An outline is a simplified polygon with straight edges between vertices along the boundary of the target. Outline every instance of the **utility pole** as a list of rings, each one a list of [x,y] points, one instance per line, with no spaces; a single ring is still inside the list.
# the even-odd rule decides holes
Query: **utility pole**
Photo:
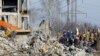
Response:
[[[70,22],[70,18],[69,16],[70,12],[69,14],[70,8],[69,4],[70,6],[70,0],[67,0],[67,27],[69,27]],[[67,30],[68,30],[68,29],[67,28]]]
[[[75,26],[77,26],[77,0],[75,0]]]
[[[72,25],[76,27],[77,25],[77,0],[67,0],[67,27],[69,27],[71,22],[72,23],[74,24]]]

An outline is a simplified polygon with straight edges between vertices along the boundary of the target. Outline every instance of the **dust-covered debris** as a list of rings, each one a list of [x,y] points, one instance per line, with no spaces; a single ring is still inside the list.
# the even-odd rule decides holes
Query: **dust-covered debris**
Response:
[[[84,49],[80,49],[73,46],[68,47],[58,42],[56,38],[51,38],[53,37],[46,36],[41,32],[33,32],[35,33],[31,33],[33,34],[29,36],[23,35],[24,36],[20,35],[22,36],[19,35],[14,38],[14,41],[10,41],[7,39],[3,37],[0,37],[0,56],[74,56],[72,55],[77,56],[85,56],[90,54],[86,53]]]

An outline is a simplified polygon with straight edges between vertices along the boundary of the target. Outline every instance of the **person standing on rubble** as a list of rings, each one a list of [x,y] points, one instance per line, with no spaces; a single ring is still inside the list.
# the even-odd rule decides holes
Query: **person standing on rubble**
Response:
[[[63,36],[60,38],[59,42],[67,46],[71,46],[73,43],[73,36],[71,36],[72,34],[72,32],[68,32],[70,31],[66,32],[63,32]]]
[[[68,39],[68,46],[70,46],[74,45],[74,32],[69,32],[69,35],[67,35]]]
[[[79,36],[77,35],[74,40],[74,46],[77,47],[78,47],[79,43]]]
[[[81,48],[85,47],[83,46],[84,42],[83,37],[84,36],[80,35],[79,40],[79,47]]]
[[[69,42],[69,44],[67,45],[72,46],[74,42],[74,39],[73,38],[69,38],[68,44]]]
[[[89,29],[86,33],[86,41],[89,41],[90,35]]]
[[[59,43],[61,43],[67,46],[68,45],[67,42],[67,38],[63,36],[62,36],[59,41]]]
[[[97,44],[97,40],[95,39],[93,39],[93,41],[91,45],[92,48],[96,50]]]
[[[87,46],[90,47],[91,46],[93,42],[92,38],[89,38],[89,40]]]

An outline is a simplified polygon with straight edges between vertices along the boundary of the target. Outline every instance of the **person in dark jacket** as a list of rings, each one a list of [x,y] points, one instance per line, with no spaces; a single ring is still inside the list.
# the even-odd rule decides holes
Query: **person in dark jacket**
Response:
[[[68,40],[69,44],[69,46],[73,45],[74,41],[73,38],[69,38],[69,42]]]
[[[96,49],[97,45],[97,40],[94,39],[94,41],[91,45],[92,48],[95,49]]]
[[[78,35],[76,38],[75,36],[74,42],[74,46],[77,47],[79,45],[80,41]]]

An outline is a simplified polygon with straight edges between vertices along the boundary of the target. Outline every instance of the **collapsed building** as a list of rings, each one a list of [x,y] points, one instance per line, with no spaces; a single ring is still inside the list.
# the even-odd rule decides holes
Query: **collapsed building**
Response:
[[[32,36],[27,35],[28,36],[22,35],[17,35],[13,42],[11,42],[7,39],[5,38],[1,38],[5,36],[0,37],[0,51],[3,51],[0,54],[2,56],[27,56],[31,55],[38,56],[71,56],[76,55],[76,56],[80,55],[78,56],[82,55],[83,52],[83,56],[87,55],[87,54],[84,50],[76,48],[73,48],[75,49],[71,52],[69,51],[69,47],[67,47],[64,45],[58,42],[56,38],[54,37],[55,38],[50,38],[50,36],[47,36],[50,34],[49,30],[50,32],[49,27],[49,23],[47,21],[43,20],[40,24],[39,27],[42,28],[37,30],[40,30],[36,32],[32,32],[31,31],[29,24],[30,20],[29,15],[29,7],[28,9],[29,4],[29,0],[0,0],[0,20],[3,21],[4,25],[13,25],[9,27],[5,27],[7,28],[6,29],[9,30],[8,28],[10,28],[11,31],[14,25],[15,27],[20,28],[15,31],[18,32],[24,33],[28,32],[31,32],[31,34],[30,35]],[[4,27],[1,26],[0,29],[1,31],[5,29]],[[7,52],[8,51],[10,52]],[[79,53],[81,54],[78,54]]]
[[[29,0],[0,0],[0,20],[1,20],[7,23],[17,27],[21,29],[17,31],[21,32],[25,32],[25,31],[29,32],[30,31],[29,28],[28,23],[30,22],[29,15],[29,10],[28,5],[29,7],[28,3],[29,5]]]

